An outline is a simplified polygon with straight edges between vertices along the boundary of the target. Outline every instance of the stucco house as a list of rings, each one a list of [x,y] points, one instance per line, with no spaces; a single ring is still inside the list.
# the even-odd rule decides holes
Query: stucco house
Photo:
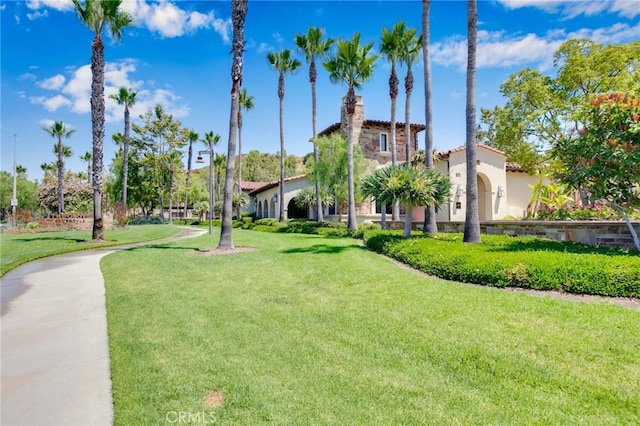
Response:
[[[529,174],[518,166],[507,162],[505,154],[497,149],[478,143],[477,156],[478,190],[479,196],[479,212],[481,221],[501,220],[508,216],[524,218],[531,195],[531,190],[528,185],[534,185],[538,178]],[[371,161],[372,168],[385,167],[391,164],[390,139],[391,122],[387,121],[365,119],[362,97],[358,94],[353,123],[354,129],[354,140],[360,147],[365,157]],[[435,163],[436,169],[449,177],[452,183],[451,201],[438,212],[437,221],[464,221],[465,217],[466,157],[465,146],[438,153]],[[269,217],[274,218],[278,216],[278,180],[254,187],[248,194],[252,200],[248,209],[261,218]],[[284,186],[285,218],[313,217],[313,212],[300,211],[295,205],[293,199],[303,188],[313,186],[306,177],[302,175],[285,179]],[[358,220],[375,220],[380,218],[380,208],[371,199],[356,205]],[[406,142],[405,123],[399,122],[396,125],[396,157],[399,164],[406,161],[405,146]],[[340,122],[332,124],[320,132],[319,135],[330,135],[338,131],[346,140],[347,134],[347,117],[343,102]],[[410,124],[409,156],[419,149],[418,141],[418,133],[425,130],[424,124]],[[422,221],[424,216],[423,209],[413,209],[414,221]],[[335,206],[325,208],[325,214],[329,219],[336,213]]]

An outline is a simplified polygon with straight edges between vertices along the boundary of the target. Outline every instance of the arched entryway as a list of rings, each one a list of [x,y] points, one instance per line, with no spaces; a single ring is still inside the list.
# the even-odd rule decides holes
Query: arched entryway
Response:
[[[259,201],[258,204],[256,212],[256,216],[259,218],[262,218],[262,201]]]
[[[287,218],[292,219],[304,219],[308,218],[308,214],[307,209],[304,209],[297,206],[295,202],[295,199],[291,199],[287,206]]]
[[[491,184],[487,176],[479,172],[477,176],[478,198],[478,206],[479,220],[482,221],[492,220],[493,218],[491,204],[492,201]]]

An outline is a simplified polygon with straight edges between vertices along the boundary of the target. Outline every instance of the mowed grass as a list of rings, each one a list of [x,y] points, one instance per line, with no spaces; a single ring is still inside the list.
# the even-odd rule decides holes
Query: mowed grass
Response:
[[[199,252],[217,246],[217,235],[115,253],[101,260],[106,282],[115,418],[116,425],[175,424],[180,414],[184,421],[240,425],[279,424],[313,425],[322,424],[637,424],[640,412],[640,312],[602,303],[577,303],[421,277],[361,247],[354,240],[310,235],[260,233],[235,229],[235,246],[257,247],[257,251],[231,255],[201,256]],[[212,409],[204,402],[211,392],[222,392],[224,406]]]
[[[126,227],[126,229],[105,231],[105,241],[99,243],[91,241],[92,235],[91,231],[70,231],[15,234],[0,234],[1,259],[0,264],[0,276],[20,265],[36,259],[64,253],[89,249],[93,248],[119,245],[159,239],[174,235],[181,231],[178,227],[166,225],[138,225]]]

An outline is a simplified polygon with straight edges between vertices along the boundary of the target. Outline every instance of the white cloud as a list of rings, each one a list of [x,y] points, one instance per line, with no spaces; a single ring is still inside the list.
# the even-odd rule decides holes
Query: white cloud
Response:
[[[581,15],[591,16],[603,13],[617,14],[623,17],[632,19],[640,14],[640,7],[636,0],[600,0],[596,1],[590,0],[567,0],[563,1],[555,0],[497,0],[508,9],[515,9],[527,7],[531,7],[536,8],[548,13],[559,13],[564,19],[571,19]]]
[[[18,80],[24,80],[33,81],[37,79],[37,78],[34,74],[30,73],[24,73],[19,76],[18,75]]]
[[[543,36],[528,34],[517,37],[509,36],[502,32],[495,32],[479,31],[476,64],[477,68],[524,66],[537,67],[542,70],[546,70],[552,67],[554,53],[565,40],[577,38],[588,38],[603,44],[614,44],[628,42],[636,39],[640,31],[640,22],[633,27],[627,24],[619,23],[606,28],[594,29],[584,29],[568,33],[563,30],[552,30]],[[459,36],[453,36],[443,41],[431,44],[430,53],[434,63],[444,66],[454,66],[463,71],[466,67],[466,61],[467,49],[466,38]]]
[[[48,15],[48,11],[46,10],[42,10],[44,11],[38,11],[31,13],[27,13],[26,15],[29,20],[35,20],[43,17],[47,17]]]
[[[205,14],[195,11],[189,11],[182,9],[175,3],[164,0],[150,4],[145,0],[125,0],[123,3],[123,9],[132,15],[135,19],[136,25],[147,27],[151,32],[156,32],[163,37],[169,38],[182,36],[186,34],[190,34],[201,29],[212,29],[222,37],[223,42],[228,43],[230,39],[231,23],[230,19],[222,19],[216,17],[214,11]]]
[[[37,82],[36,85],[42,88],[49,90],[57,90],[61,88],[64,84],[66,79],[63,75],[58,74],[50,78]]]
[[[275,50],[274,49],[273,46],[270,45],[266,43],[260,43],[257,49],[258,53],[264,53]]]
[[[37,10],[44,7],[52,8],[59,11],[69,11],[74,10],[74,3],[70,0],[28,0],[26,3],[27,7],[32,10]]]
[[[284,39],[280,33],[276,32],[272,34],[273,39],[274,39],[277,44],[282,44],[284,43]]]
[[[40,119],[38,123],[42,125],[44,127],[49,127],[55,123],[55,120],[49,119]]]
[[[57,95],[48,98],[44,96],[33,97],[29,98],[31,103],[38,104],[42,105],[46,110],[52,112],[57,110],[62,107],[71,105],[71,101],[65,97],[61,95]]]

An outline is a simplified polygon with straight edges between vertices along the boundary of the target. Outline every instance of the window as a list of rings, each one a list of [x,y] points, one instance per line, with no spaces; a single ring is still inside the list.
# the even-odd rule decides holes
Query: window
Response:
[[[387,137],[389,136],[385,133],[380,133],[379,138],[380,136],[380,151],[383,152],[387,152],[388,150]]]

